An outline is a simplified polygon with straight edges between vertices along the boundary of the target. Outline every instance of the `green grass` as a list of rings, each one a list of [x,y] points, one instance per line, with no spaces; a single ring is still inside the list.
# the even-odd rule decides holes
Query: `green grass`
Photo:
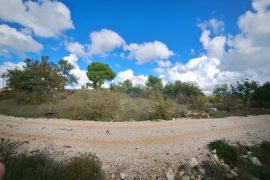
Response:
[[[223,159],[225,163],[232,167],[236,165],[238,163],[240,156],[240,154],[237,148],[232,146],[228,144],[228,141],[224,140],[218,140],[214,141],[207,145],[210,150],[216,150],[217,156]]]
[[[56,161],[50,156],[43,152],[38,151],[31,153],[24,150],[22,145],[25,144],[20,142],[2,138],[0,142],[0,161],[4,163],[6,167],[6,171],[4,177],[5,180],[39,180],[72,180],[76,179],[81,180],[87,180],[91,179],[95,180],[104,179],[105,177],[100,160],[96,156],[92,154],[82,154],[73,158],[61,161]]]

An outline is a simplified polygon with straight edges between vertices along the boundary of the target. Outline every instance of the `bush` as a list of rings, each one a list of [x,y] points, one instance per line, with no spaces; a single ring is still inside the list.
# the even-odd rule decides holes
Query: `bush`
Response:
[[[190,107],[193,109],[199,110],[201,111],[205,109],[205,107],[207,100],[204,96],[194,96],[190,98]]]
[[[256,89],[252,98],[252,105],[255,107],[266,108],[270,108],[270,82],[267,82],[260,87]]]
[[[229,145],[227,140],[218,140],[214,141],[207,145],[210,150],[214,150],[215,149],[218,156],[224,160],[224,162],[232,167],[233,167],[238,163],[240,156],[240,154],[238,150],[234,147]]]
[[[167,120],[172,119],[172,105],[168,102],[160,91],[156,91],[153,95],[152,100],[153,98],[156,102],[156,105],[154,109],[154,112],[151,118],[152,119],[162,119]]]
[[[62,175],[60,176],[64,177],[63,179],[71,180],[76,179],[84,180],[95,179],[104,179],[104,174],[102,170],[102,165],[100,161],[95,155],[91,154],[81,154],[80,156],[74,157],[68,160],[61,163],[59,168]]]
[[[30,154],[22,149],[22,145],[25,144],[17,141],[12,141],[8,139],[1,139],[0,146],[0,160],[5,164],[6,168],[6,172],[4,178],[6,180],[18,180],[16,179],[27,180],[47,179],[56,180],[69,180],[78,179],[82,180],[95,179],[105,179],[104,173],[102,169],[102,165],[99,159],[95,155],[89,154],[85,154],[74,157],[70,159],[59,162],[55,160],[48,155],[39,151],[34,152]]]
[[[118,93],[99,89],[101,90],[84,90],[78,91],[80,92],[71,98],[74,99],[73,104],[70,106],[64,108],[66,109],[62,109],[60,113],[57,115],[60,117],[67,117],[67,116],[72,119],[83,120],[103,120],[101,121],[110,120],[114,120],[119,109],[119,97]]]

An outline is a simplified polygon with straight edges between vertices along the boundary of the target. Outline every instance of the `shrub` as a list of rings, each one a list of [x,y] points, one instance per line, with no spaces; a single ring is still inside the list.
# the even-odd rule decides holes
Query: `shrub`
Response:
[[[205,107],[207,100],[204,96],[194,96],[190,98],[190,107],[193,109],[200,110],[204,110],[205,108]]]
[[[4,179],[7,180],[18,180],[16,179],[27,180],[47,179],[56,180],[69,180],[78,179],[82,180],[95,179],[101,179],[101,180],[105,178],[104,173],[102,169],[102,165],[99,159],[95,155],[89,154],[83,154],[73,158],[66,160],[60,162],[55,160],[48,155],[39,151],[36,151],[30,154],[22,149],[22,144],[25,144],[17,141],[13,141],[8,139],[1,139],[0,146],[0,160],[5,164],[6,168]]]
[[[204,161],[202,165],[203,169],[205,169],[205,176],[210,179],[229,179],[225,176],[228,174],[228,170],[224,167],[220,165],[217,165],[212,162],[208,161]]]
[[[161,119],[168,120],[172,118],[172,113],[171,111],[172,105],[168,102],[160,91],[156,91],[154,94],[154,97],[152,97],[156,102],[156,106],[155,106],[153,114],[151,118],[152,119]]]
[[[215,149],[218,156],[224,160],[224,162],[232,167],[233,167],[238,163],[240,156],[240,154],[238,150],[234,147],[229,145],[227,140],[218,140],[214,141],[207,145],[210,150],[214,150]]]
[[[255,107],[266,108],[270,108],[270,82],[267,82],[260,87],[256,89],[252,98],[252,105]]]
[[[104,173],[102,170],[102,165],[100,161],[95,155],[91,154],[82,154],[80,155],[72,158],[68,160],[61,163],[59,168],[62,175],[60,176],[64,177],[63,179],[69,180],[78,179],[82,180],[97,179],[104,179]]]

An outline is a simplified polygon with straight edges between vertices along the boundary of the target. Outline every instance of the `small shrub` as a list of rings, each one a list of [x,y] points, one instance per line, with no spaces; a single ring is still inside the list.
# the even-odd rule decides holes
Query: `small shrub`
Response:
[[[218,140],[214,141],[207,145],[210,150],[214,150],[215,149],[218,156],[219,157],[223,159],[225,163],[232,167],[236,166],[240,158],[240,154],[236,147],[230,146],[226,140]]]
[[[267,165],[269,165],[270,167],[270,142],[267,142],[265,141],[263,142],[259,145],[254,146],[251,148],[252,154],[253,155],[257,157],[258,157],[259,160]]]
[[[168,120],[172,118],[172,114],[171,111],[172,105],[168,102],[160,91],[156,91],[153,99],[153,96],[152,99],[156,100],[156,105],[154,109],[153,115],[152,115],[151,119],[161,119]]]
[[[205,108],[205,107],[207,100],[204,96],[194,96],[190,97],[190,105],[191,109],[202,110],[206,109]]]
[[[4,163],[6,167],[6,170],[4,178],[6,180],[18,180],[16,179],[25,180],[50,179],[51,180],[72,180],[74,179],[87,180],[91,179],[96,180],[101,180],[105,178],[105,177],[100,160],[93,154],[83,154],[61,162],[55,160],[48,155],[39,151],[30,154],[22,148],[23,143],[2,138],[0,144],[0,161]]]
[[[100,161],[95,155],[91,154],[81,154],[80,156],[76,157],[74,157],[68,160],[61,163],[61,167],[60,168],[62,171],[62,177],[64,177],[63,179],[69,180],[78,179],[82,180],[97,179],[104,179],[104,174],[102,170],[102,165]]]
[[[229,179],[225,176],[228,174],[228,170],[224,167],[220,165],[217,165],[212,162],[208,161],[204,161],[206,162],[203,162],[202,166],[205,171],[205,175],[207,178],[214,179]]]

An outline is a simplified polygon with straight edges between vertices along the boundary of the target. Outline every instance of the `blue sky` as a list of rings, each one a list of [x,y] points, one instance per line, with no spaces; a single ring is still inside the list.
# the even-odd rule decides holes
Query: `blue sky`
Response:
[[[154,0],[124,0],[110,1],[106,0],[80,1],[65,0],[59,1],[42,0],[40,1],[0,0],[0,73],[9,68],[20,67],[24,58],[39,58],[43,55],[47,55],[55,62],[64,57],[75,65],[76,69],[73,73],[81,79],[79,86],[88,80],[83,75],[88,64],[94,61],[99,61],[107,63],[118,74],[115,81],[120,82],[126,79],[139,78],[143,83],[149,74],[160,76],[164,83],[176,80],[189,81],[196,81],[206,91],[210,91],[217,83],[230,83],[241,78],[246,77],[264,82],[269,79],[268,67],[269,63],[267,51],[270,46],[267,42],[270,38],[269,16],[269,0],[237,0],[231,1],[223,0],[219,1],[211,0],[200,1]]]

